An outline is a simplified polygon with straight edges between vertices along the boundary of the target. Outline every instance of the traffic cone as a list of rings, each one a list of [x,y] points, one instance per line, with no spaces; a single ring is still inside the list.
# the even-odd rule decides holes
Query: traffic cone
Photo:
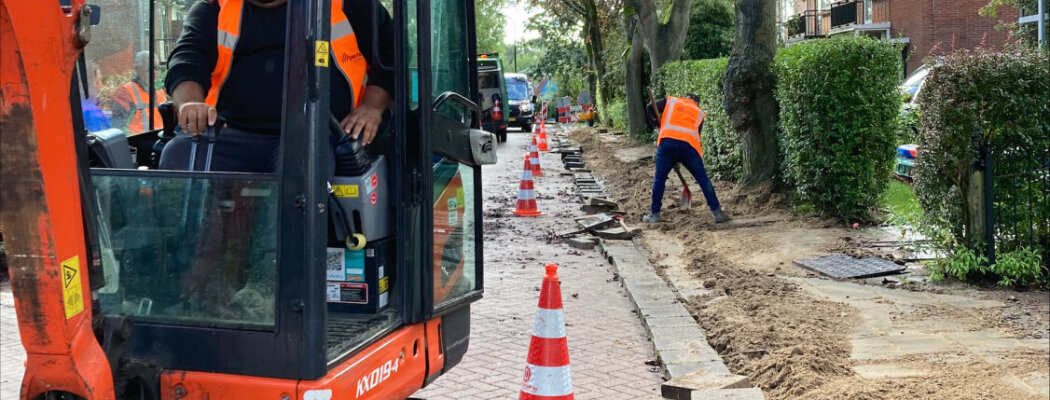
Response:
[[[547,138],[546,131],[544,126],[545,125],[541,123],[538,130],[538,150],[543,151],[549,151],[548,143]]]
[[[522,388],[519,394],[519,400],[574,400],[559,280],[556,265],[548,264],[544,276],[527,359]]]
[[[497,121],[502,121],[503,119],[501,107],[501,103],[499,99],[496,99],[493,104],[492,113],[492,118]]]
[[[527,154],[524,159],[523,173],[520,183],[516,208],[513,213],[519,216],[538,216],[542,215],[538,209],[536,200],[531,170],[532,170],[531,157]]]
[[[541,170],[539,154],[537,142],[537,135],[533,134],[531,143],[529,149],[529,155],[531,164],[532,176],[536,177],[539,176],[544,176]]]

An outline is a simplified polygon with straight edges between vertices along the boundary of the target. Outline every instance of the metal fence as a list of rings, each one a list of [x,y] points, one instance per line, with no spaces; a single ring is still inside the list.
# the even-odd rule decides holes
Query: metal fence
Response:
[[[1044,264],[1050,263],[1050,148],[1039,148],[1035,145],[1026,147],[1022,146],[998,147],[986,141],[983,150],[985,163],[984,206],[987,230],[985,240],[989,244],[987,257],[994,264],[997,253],[1011,252],[1025,247],[1042,252]]]

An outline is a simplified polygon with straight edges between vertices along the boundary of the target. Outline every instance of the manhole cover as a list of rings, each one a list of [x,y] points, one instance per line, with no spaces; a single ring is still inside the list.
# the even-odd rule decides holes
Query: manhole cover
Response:
[[[903,272],[906,268],[881,258],[872,257],[861,259],[853,258],[843,254],[834,254],[826,256],[809,259],[796,260],[795,263],[803,267],[835,278],[846,279],[850,278],[855,279],[866,278]]]

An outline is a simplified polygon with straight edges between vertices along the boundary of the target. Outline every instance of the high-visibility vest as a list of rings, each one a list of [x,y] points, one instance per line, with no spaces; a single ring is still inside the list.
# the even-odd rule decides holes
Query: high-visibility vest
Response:
[[[367,62],[358,47],[357,39],[352,27],[342,9],[343,0],[332,0],[330,40],[330,52],[337,68],[350,86],[353,106],[356,107],[360,101],[368,66]],[[211,76],[211,84],[205,102],[215,107],[222,87],[228,76],[232,64],[234,51],[239,37],[243,4],[243,0],[219,0],[220,10],[218,17],[217,40],[218,58]]]
[[[147,91],[134,82],[129,82],[120,87],[129,92],[134,104],[127,105],[132,114],[128,117],[127,132],[130,134],[137,134],[149,130],[149,109],[151,108],[149,96]],[[160,129],[162,124],[162,120],[156,105],[166,102],[166,97],[163,91],[157,90],[155,93],[155,102],[153,107],[154,121],[153,129]]]
[[[699,128],[706,115],[692,99],[672,97],[668,96],[665,106],[659,132],[658,143],[665,138],[680,140],[688,143],[702,156],[703,154]]]

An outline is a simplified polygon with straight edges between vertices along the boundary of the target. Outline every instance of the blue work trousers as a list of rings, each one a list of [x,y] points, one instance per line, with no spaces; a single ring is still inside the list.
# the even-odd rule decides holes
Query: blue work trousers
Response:
[[[684,141],[669,138],[665,138],[660,141],[655,157],[656,170],[652,190],[651,212],[655,214],[660,212],[667,178],[676,162],[682,164],[692,175],[697,181],[705,197],[707,204],[713,212],[721,207],[712,184],[706,173],[702,158],[690,144]]]

